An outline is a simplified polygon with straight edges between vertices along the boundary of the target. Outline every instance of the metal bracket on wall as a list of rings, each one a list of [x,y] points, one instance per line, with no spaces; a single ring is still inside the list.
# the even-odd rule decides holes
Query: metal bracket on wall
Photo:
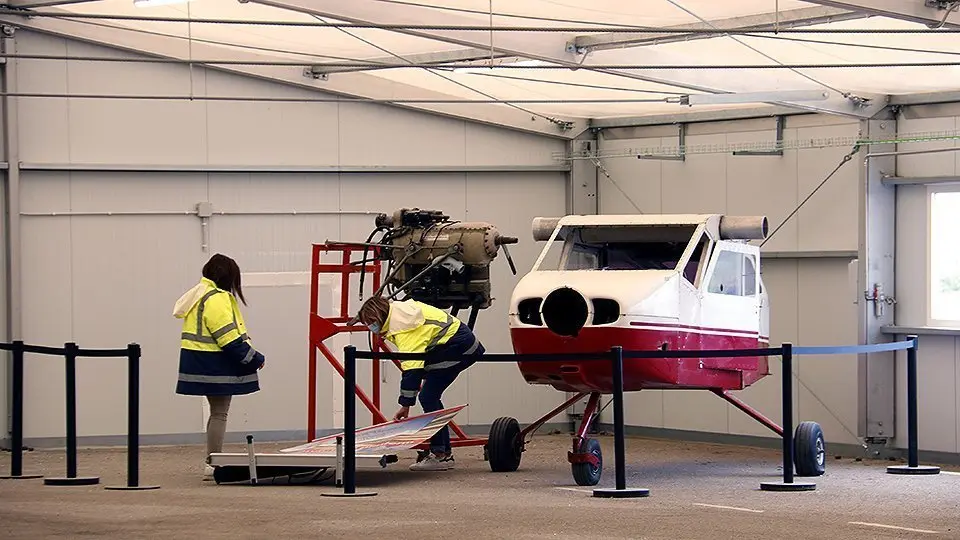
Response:
[[[783,156],[784,140],[785,116],[779,114],[776,118],[776,139],[774,147],[776,149],[767,151],[755,150],[745,150],[732,152],[732,155],[737,156]]]
[[[196,214],[201,220],[201,247],[203,252],[207,252],[209,244],[209,218],[213,215],[212,203],[204,201],[196,204]]]
[[[641,159],[671,160],[676,161],[685,161],[686,135],[686,129],[687,125],[683,122],[678,125],[678,136],[679,140],[678,149],[678,154],[674,155],[654,154],[638,154],[636,158]]]

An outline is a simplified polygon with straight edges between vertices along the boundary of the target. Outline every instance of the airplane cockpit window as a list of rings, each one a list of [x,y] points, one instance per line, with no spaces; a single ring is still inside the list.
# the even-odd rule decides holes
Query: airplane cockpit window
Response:
[[[563,253],[557,266],[558,270],[603,270],[607,271],[630,270],[675,270],[691,239],[695,226],[645,226],[583,227],[571,228],[566,232]],[[696,266],[692,268],[695,276]]]
[[[743,253],[731,251],[722,251],[718,256],[714,270],[709,282],[707,291],[710,293],[739,296],[756,296],[756,269],[753,257]]]
[[[686,242],[660,242],[636,243],[624,242],[620,243],[586,244],[580,243],[573,244],[567,257],[563,269],[570,270],[674,270],[686,247]]]

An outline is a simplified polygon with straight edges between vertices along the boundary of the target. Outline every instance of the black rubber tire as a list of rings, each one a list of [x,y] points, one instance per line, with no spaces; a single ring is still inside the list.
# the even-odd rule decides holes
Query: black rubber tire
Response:
[[[794,441],[794,459],[796,470],[796,475],[800,477],[811,477],[823,475],[825,471],[826,455],[826,444],[821,427],[815,422],[801,422],[795,430]]]
[[[509,472],[516,471],[519,466],[523,449],[520,426],[517,420],[511,417],[500,417],[495,420],[491,427],[487,444],[487,450],[490,467],[493,472]]]
[[[602,456],[601,447],[599,441],[595,439],[585,439],[581,442],[579,451],[582,453],[589,453],[595,455],[600,462],[598,466],[594,466],[589,463],[575,463],[571,464],[572,473],[577,485],[584,486],[593,486],[598,484],[602,475]]]

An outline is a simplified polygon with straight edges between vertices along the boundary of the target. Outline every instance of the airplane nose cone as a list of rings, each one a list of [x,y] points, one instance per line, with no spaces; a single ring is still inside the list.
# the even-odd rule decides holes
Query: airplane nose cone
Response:
[[[545,299],[542,305],[542,315],[543,321],[550,330],[560,336],[575,337],[588,321],[588,305],[586,300],[580,293],[569,287],[562,287],[551,292]]]

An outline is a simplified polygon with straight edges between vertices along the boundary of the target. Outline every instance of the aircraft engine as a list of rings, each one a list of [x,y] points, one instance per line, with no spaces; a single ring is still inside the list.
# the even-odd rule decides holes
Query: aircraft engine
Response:
[[[371,237],[378,231],[385,233],[377,245],[381,246],[381,259],[390,261],[383,287],[389,297],[402,291],[412,298],[440,308],[488,308],[492,302],[489,266],[502,247],[514,275],[516,270],[506,246],[518,243],[517,237],[503,236],[494,225],[484,222],[463,222],[452,220],[440,211],[402,208],[390,215],[380,213],[375,220],[376,228]]]

